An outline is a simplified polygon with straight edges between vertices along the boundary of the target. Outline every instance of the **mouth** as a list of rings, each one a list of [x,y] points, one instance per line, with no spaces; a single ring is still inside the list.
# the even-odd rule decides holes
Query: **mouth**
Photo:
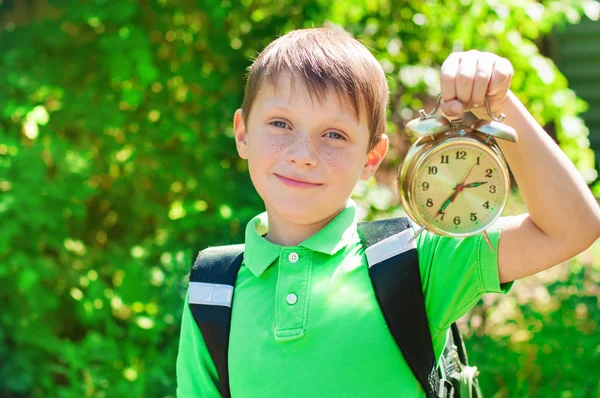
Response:
[[[288,186],[296,188],[314,188],[320,186],[324,184],[317,183],[313,183],[308,181],[303,180],[299,180],[295,178],[289,177],[285,177],[281,175],[275,174],[276,177],[283,183]]]

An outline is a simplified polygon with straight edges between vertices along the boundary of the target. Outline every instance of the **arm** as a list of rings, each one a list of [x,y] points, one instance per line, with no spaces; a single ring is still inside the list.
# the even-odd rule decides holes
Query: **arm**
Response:
[[[177,397],[181,398],[212,397],[221,397],[218,387],[218,377],[216,369],[199,329],[191,313],[188,300],[189,295],[186,295],[183,310],[179,348],[176,365],[177,393]]]
[[[500,282],[505,283],[542,271],[570,258],[589,247],[600,235],[600,210],[595,199],[572,163],[509,89],[514,69],[509,61],[493,54],[470,51],[465,53],[452,53],[444,63],[441,72],[442,96],[445,102],[441,106],[443,112],[450,116],[460,116],[466,110],[471,110],[480,118],[488,118],[484,103],[486,96],[495,115],[503,113],[507,116],[504,122],[517,130],[518,143],[509,143],[497,140],[521,191],[528,213],[517,216],[505,218],[498,251],[498,263]]]
[[[513,93],[509,91],[503,112],[506,116],[505,123],[515,128],[519,135],[518,143],[509,143],[502,140],[497,140],[519,187],[527,209],[529,213],[509,218],[503,229],[499,247],[499,273],[501,282],[512,281],[538,272],[560,263],[580,253],[597,240],[600,235],[600,209],[594,197],[576,168],[562,151],[537,122]]]

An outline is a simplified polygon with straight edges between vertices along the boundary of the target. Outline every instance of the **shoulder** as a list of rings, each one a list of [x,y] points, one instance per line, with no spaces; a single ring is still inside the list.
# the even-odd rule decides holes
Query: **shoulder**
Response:
[[[233,245],[212,246],[200,251],[197,256],[192,267],[190,278],[192,280],[196,278],[200,272],[204,273],[226,268],[226,265],[230,264],[235,258],[243,254],[245,248],[245,244],[235,244]]]
[[[383,241],[392,239],[401,234],[408,234],[407,230],[412,231],[411,227],[412,225],[410,219],[407,217],[395,217],[397,218],[392,218],[358,223],[357,229],[361,239],[365,246],[369,247],[382,242]]]
[[[203,260],[208,259],[208,260],[241,253],[244,251],[245,245],[243,244],[233,244],[229,245],[224,245],[207,247],[199,252],[196,258],[197,260],[199,259]]]

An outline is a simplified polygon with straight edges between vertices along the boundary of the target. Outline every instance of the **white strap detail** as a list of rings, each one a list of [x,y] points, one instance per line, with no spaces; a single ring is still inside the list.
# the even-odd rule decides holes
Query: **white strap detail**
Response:
[[[231,307],[232,302],[233,290],[234,290],[233,286],[220,284],[215,284],[200,282],[189,282],[189,303],[192,304],[218,305]]]
[[[412,249],[416,249],[416,239],[409,243],[408,242],[414,235],[414,229],[410,228],[391,236],[367,248],[365,252],[367,257],[369,268],[392,257],[400,254]]]

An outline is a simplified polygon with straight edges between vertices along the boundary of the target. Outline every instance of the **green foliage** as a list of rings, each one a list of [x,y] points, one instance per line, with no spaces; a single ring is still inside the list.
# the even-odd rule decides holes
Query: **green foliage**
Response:
[[[181,309],[190,263],[196,251],[207,246],[241,241],[245,223],[263,207],[252,187],[245,163],[236,156],[231,127],[233,112],[241,105],[245,72],[251,58],[274,38],[290,29],[339,23],[370,47],[388,74],[393,97],[389,120],[389,132],[396,133],[423,103],[438,91],[437,68],[453,48],[475,48],[493,51],[512,60],[516,69],[514,89],[542,123],[555,123],[562,147],[582,172],[594,165],[585,129],[576,116],[584,109],[553,64],[540,55],[534,43],[553,26],[581,13],[580,5],[556,1],[507,3],[476,1],[409,1],[400,6],[385,1],[319,2],[300,0],[274,3],[256,0],[237,2],[205,0],[197,2],[59,1],[48,3],[19,1],[0,3],[4,24],[0,36],[0,280],[3,309],[0,315],[0,393],[4,396],[61,397],[174,396],[175,365]],[[496,354],[507,365],[493,368],[504,375],[483,387],[508,391],[539,391],[551,368],[538,367],[539,376],[516,386],[510,376],[524,351],[500,340],[494,342],[504,349]],[[358,198],[369,208],[379,211],[398,209],[388,204],[389,192],[370,184]],[[397,137],[386,168],[393,171],[405,148],[402,138]],[[568,382],[590,392],[597,381],[572,373]],[[561,334],[560,319],[571,316],[567,310],[553,317],[547,329]],[[535,310],[525,315],[530,319],[537,317]],[[541,345],[552,339],[542,334]],[[579,367],[570,355],[564,359]],[[478,364],[491,363],[481,356]]]

